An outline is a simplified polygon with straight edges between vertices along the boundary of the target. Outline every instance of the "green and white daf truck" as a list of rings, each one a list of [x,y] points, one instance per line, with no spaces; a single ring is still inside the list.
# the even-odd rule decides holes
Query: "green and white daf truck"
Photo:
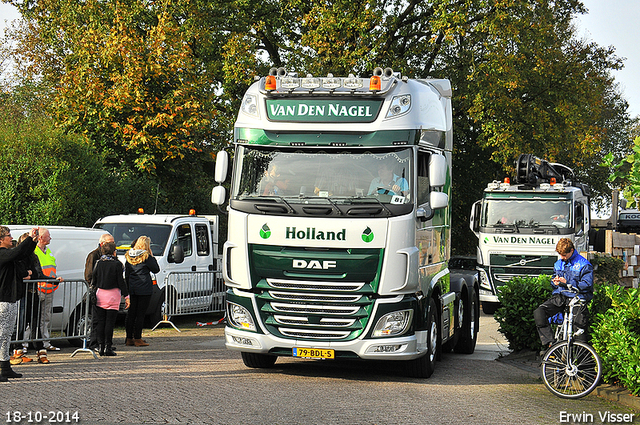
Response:
[[[223,274],[227,287],[226,348],[240,351],[247,367],[271,367],[279,356],[319,359],[404,360],[410,376],[429,377],[441,352],[451,349],[468,354],[474,352],[479,322],[478,287],[473,275],[451,277],[447,264],[450,252],[452,127],[451,88],[448,80],[409,79],[390,69],[376,69],[371,77],[300,77],[281,69],[272,69],[269,76],[260,78],[245,93],[234,131],[235,148],[229,200],[228,239],[223,248]],[[223,183],[227,172],[227,155],[220,151],[216,164],[216,182]],[[226,201],[226,190],[220,185],[212,191],[212,202],[219,205]]]
[[[500,287],[515,276],[536,276],[544,273],[551,274],[558,257],[554,249],[559,239],[565,237],[573,241],[578,251],[586,251],[589,240],[590,221],[589,188],[585,185],[572,181],[573,171],[564,165],[548,162],[528,154],[522,154],[516,162],[516,177],[513,185],[507,178],[504,182],[496,181],[489,183],[483,194],[483,198],[473,205],[470,220],[470,227],[479,239],[477,251],[480,285],[480,298],[485,314],[493,314],[498,306],[498,292]]]

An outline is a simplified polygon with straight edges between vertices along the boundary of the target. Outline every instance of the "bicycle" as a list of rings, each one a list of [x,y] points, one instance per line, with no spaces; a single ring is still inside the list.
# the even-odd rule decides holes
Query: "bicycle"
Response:
[[[575,306],[583,306],[587,303],[575,295],[564,312],[562,323],[557,327],[555,335],[556,341],[543,355],[541,367],[542,378],[548,390],[555,395],[562,398],[575,399],[583,397],[592,392],[599,383],[602,372],[602,365],[599,357],[591,345],[581,341],[575,341],[574,337],[584,334],[585,329],[577,329],[574,334],[573,327],[573,314]],[[578,290],[569,285],[568,289],[577,294]]]

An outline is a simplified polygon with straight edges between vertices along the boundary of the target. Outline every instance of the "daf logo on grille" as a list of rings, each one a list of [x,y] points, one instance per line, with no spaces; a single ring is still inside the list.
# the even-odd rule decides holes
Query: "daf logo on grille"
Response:
[[[316,260],[309,260],[293,259],[293,268],[319,269],[324,269],[324,270],[332,268],[336,268],[336,260],[322,260],[324,261]]]

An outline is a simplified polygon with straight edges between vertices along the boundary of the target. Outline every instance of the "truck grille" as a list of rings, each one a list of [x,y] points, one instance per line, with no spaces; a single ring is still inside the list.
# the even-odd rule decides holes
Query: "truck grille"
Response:
[[[261,317],[270,332],[285,338],[320,340],[346,340],[354,338],[359,335],[366,325],[366,320],[372,307],[374,291],[369,284],[362,282],[305,281],[267,278],[258,283],[257,288],[263,290],[257,297],[260,307]]]

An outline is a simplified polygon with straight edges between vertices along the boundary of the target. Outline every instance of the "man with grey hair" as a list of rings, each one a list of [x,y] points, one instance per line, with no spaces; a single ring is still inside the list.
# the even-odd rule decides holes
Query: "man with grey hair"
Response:
[[[59,351],[60,349],[52,345],[49,340],[50,334],[50,326],[52,315],[54,293],[58,287],[58,283],[63,280],[56,275],[57,269],[56,259],[48,246],[52,240],[49,229],[40,226],[37,246],[34,251],[38,257],[43,273],[49,278],[49,282],[38,282],[38,294],[41,308],[39,330],[40,328],[41,336],[44,339],[43,344],[45,350]],[[54,278],[58,282],[53,282]]]
[[[109,233],[105,233],[100,236],[98,247],[89,253],[86,260],[84,272],[84,277],[89,287],[92,287],[92,277],[94,268],[96,263],[101,257],[101,247],[107,243],[115,243],[114,237]],[[92,301],[91,306],[91,328],[89,342],[89,348],[95,351],[99,351],[99,346],[96,335],[97,321],[97,313],[95,309],[96,307]],[[111,350],[115,350],[114,345]]]

